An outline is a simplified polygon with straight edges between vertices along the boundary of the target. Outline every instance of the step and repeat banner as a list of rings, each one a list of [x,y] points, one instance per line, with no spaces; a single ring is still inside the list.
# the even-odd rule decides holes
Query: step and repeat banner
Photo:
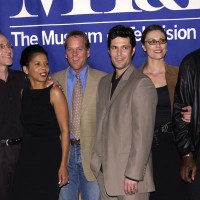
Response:
[[[68,64],[65,58],[65,53],[63,44],[65,36],[69,31],[76,29],[84,31],[88,36],[91,43],[91,55],[88,63],[94,68],[108,72],[112,72],[113,68],[108,54],[107,43],[107,34],[109,29],[115,25],[122,24],[131,27],[135,32],[137,42],[136,51],[133,61],[134,65],[138,68],[146,59],[146,55],[142,50],[140,40],[141,34],[145,27],[151,24],[159,24],[165,28],[168,38],[168,49],[166,57],[166,62],[173,65],[179,65],[182,58],[188,53],[200,47],[200,0],[0,0],[0,29],[10,40],[14,47],[14,62],[12,68],[16,69],[20,69],[19,60],[22,49],[28,45],[38,43],[44,46],[48,53],[51,73],[66,68]]]

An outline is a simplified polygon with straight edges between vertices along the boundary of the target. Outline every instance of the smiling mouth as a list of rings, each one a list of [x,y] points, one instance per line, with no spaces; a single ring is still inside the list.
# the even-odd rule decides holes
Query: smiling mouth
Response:
[[[77,57],[73,57],[72,60],[74,61],[78,61],[80,59]]]
[[[162,50],[156,50],[153,52],[158,53],[162,53]]]
[[[41,76],[45,78],[47,77],[48,73],[44,72],[39,74],[41,75]]]
[[[3,57],[6,58],[12,59],[12,56],[11,55],[7,55]]]
[[[121,62],[123,59],[124,58],[115,58],[115,60]]]

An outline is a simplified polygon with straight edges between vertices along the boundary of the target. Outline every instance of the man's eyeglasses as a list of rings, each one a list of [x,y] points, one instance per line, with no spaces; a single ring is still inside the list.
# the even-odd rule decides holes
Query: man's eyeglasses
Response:
[[[0,49],[3,50],[7,47],[9,49],[13,48],[12,44],[10,43],[6,43],[8,44],[0,44]]]
[[[162,38],[158,39],[160,40],[151,39],[153,40],[144,41],[146,42],[150,45],[156,45],[157,43],[160,44],[166,44],[167,40],[168,39]]]

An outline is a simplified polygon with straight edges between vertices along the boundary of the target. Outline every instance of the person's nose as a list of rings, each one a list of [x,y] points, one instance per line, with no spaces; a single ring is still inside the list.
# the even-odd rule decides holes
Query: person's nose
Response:
[[[156,41],[156,46],[160,47],[160,41]]]
[[[73,50],[72,54],[75,55],[79,54],[78,53],[78,50],[77,49],[73,49]]]
[[[118,48],[117,51],[117,55],[121,55],[122,51],[122,49]]]

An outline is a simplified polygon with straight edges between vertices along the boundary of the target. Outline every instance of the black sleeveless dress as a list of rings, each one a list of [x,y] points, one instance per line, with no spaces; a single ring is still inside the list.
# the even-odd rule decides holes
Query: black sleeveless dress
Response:
[[[53,108],[50,102],[50,91],[51,87],[48,88],[32,90],[28,89],[24,89],[22,96],[22,106],[21,119],[24,129],[24,134],[22,144],[21,152],[15,178],[14,184],[13,199],[16,200],[58,200],[59,193],[58,178],[58,171],[61,161],[61,152],[60,131]]]
[[[166,132],[162,132],[160,128],[167,123],[171,121],[171,108],[169,96],[168,87],[164,85],[164,87],[157,88],[158,102],[156,111],[156,115],[155,128],[159,130],[156,135],[157,135],[157,143],[156,148],[153,144],[152,150],[153,174],[156,191],[150,194],[150,200],[188,200],[186,192],[187,185],[181,181],[180,176],[179,170],[180,166],[180,158],[177,151],[172,130],[170,129]]]

